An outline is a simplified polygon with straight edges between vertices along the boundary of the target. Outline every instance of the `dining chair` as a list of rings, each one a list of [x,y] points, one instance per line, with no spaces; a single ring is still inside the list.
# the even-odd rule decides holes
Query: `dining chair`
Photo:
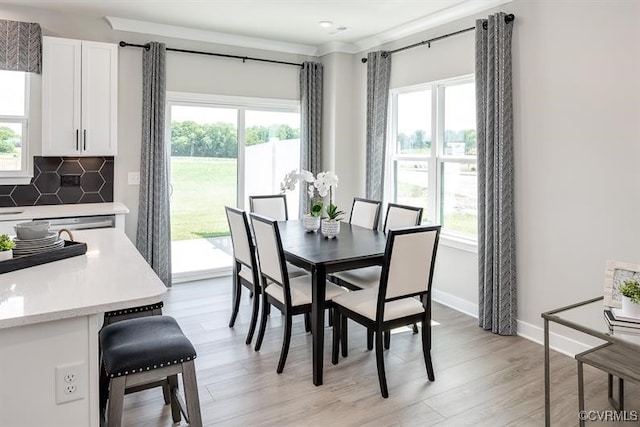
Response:
[[[267,217],[251,214],[256,241],[260,274],[263,287],[261,321],[256,343],[255,350],[259,351],[262,343],[271,306],[274,306],[285,315],[283,344],[277,369],[277,373],[282,373],[286,360],[290,344],[292,329],[292,315],[311,313],[312,295],[311,275],[289,278],[277,221]],[[330,301],[337,296],[347,292],[343,288],[331,283],[327,283],[325,296],[326,306],[331,306]]]
[[[249,196],[250,208],[250,212],[253,213],[271,218],[277,221],[284,221],[288,220],[288,212],[287,208],[286,195],[282,194],[278,194],[274,195],[265,195]],[[307,274],[308,272],[292,264],[288,263],[289,276],[293,277]]]
[[[261,290],[257,265],[255,247],[253,241],[247,216],[245,211],[231,207],[226,206],[225,209],[230,231],[234,256],[233,271],[233,302],[231,318],[229,322],[229,327],[233,327],[239,310],[239,306],[241,298],[241,291],[243,286],[250,290],[253,296],[252,312],[246,344],[250,344],[256,327],[259,311],[259,297]]]
[[[349,223],[358,226],[374,230],[378,228],[381,202],[357,197],[354,197]]]
[[[254,213],[282,221],[288,220],[288,215],[286,195],[282,194],[277,194],[273,195],[263,195],[249,196],[250,212]]]
[[[331,275],[329,279],[339,285],[351,290],[356,290],[372,288],[376,288],[380,283],[381,266],[371,266],[367,267],[337,272]],[[388,203],[383,230],[386,234],[391,228],[414,226],[420,225],[424,208],[392,203]],[[370,351],[373,347],[373,335],[372,331],[368,331],[367,338],[367,346]],[[390,334],[385,334],[385,347],[389,349],[390,343]],[[418,333],[417,325],[413,324],[413,329],[414,333]],[[347,355],[346,344],[343,348],[343,356]]]
[[[383,354],[383,333],[397,327],[421,322],[423,354],[429,380],[434,382],[435,378],[431,355],[431,292],[434,268],[441,226],[395,228],[388,230],[383,266],[378,287],[346,293],[333,298],[332,304],[334,308],[332,359],[333,365],[338,363],[340,344],[344,342],[341,336],[343,319],[349,318],[374,331],[377,368],[381,392],[384,399],[389,396],[386,379]]]

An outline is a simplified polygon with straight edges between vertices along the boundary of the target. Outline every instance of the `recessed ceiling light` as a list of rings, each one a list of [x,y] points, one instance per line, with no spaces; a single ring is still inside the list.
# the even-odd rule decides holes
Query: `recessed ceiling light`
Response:
[[[331,21],[319,21],[319,25],[324,28],[328,28],[332,26],[333,24],[333,22]]]

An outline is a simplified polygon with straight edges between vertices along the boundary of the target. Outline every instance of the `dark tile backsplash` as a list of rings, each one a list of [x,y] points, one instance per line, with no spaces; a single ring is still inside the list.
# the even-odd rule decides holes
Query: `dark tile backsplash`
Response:
[[[113,202],[114,157],[34,157],[34,176],[29,185],[0,185],[0,207],[47,205],[106,202]],[[70,175],[64,185],[61,184],[61,175]],[[75,184],[77,180],[79,176],[79,186]]]

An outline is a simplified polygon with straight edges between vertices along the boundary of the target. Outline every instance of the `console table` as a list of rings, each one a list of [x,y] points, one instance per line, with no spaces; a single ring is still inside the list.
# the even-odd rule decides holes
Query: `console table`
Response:
[[[550,321],[616,345],[617,348],[632,355],[640,351],[640,337],[621,333],[614,334],[610,331],[603,314],[604,310],[604,296],[591,299],[546,312],[541,315],[544,320],[544,370],[545,392],[545,426],[549,427],[551,423],[550,398],[550,360],[549,333]]]

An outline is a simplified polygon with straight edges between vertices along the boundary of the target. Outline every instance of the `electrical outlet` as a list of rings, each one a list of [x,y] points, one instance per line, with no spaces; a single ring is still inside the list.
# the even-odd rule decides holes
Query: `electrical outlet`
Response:
[[[55,371],[56,379],[55,383],[56,391],[56,403],[60,404],[85,398],[85,381],[84,374],[86,370],[85,363],[83,362],[76,362],[70,364],[60,365],[56,366]]]

